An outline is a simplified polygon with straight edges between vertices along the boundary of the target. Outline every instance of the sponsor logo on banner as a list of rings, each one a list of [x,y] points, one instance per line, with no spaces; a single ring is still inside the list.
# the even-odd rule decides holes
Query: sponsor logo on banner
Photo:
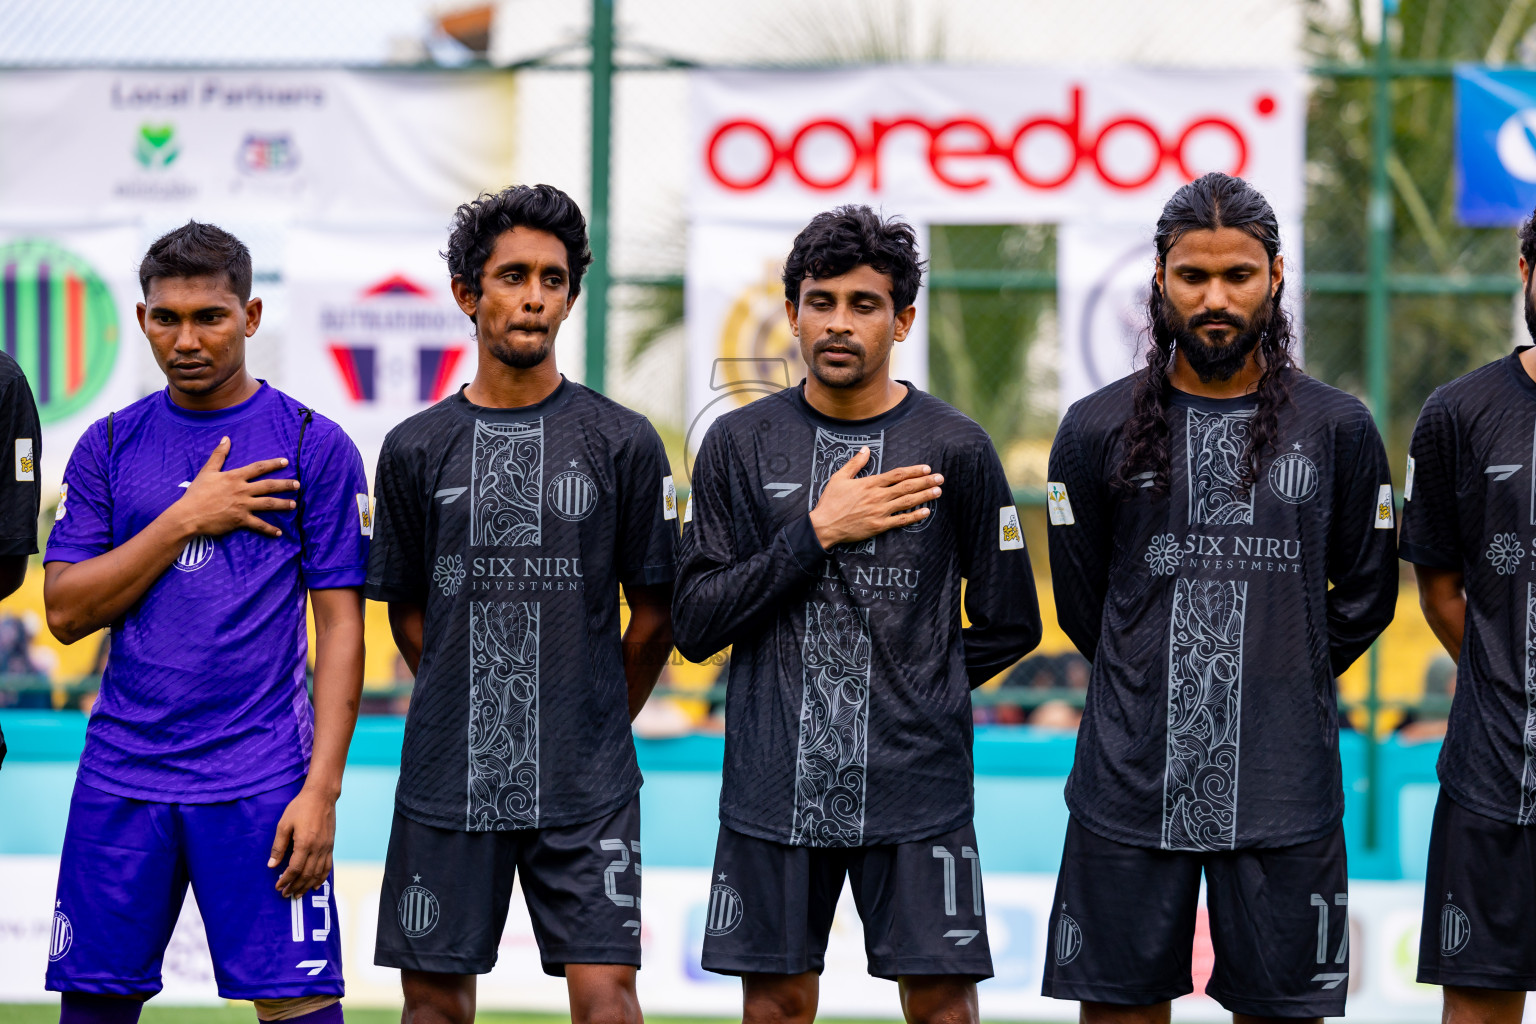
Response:
[[[109,379],[118,357],[119,326],[113,296],[101,276],[78,255],[49,241],[30,239],[0,245],[0,348],[18,362],[33,389],[42,423],[49,424],[81,410],[100,392]]]
[[[292,173],[299,165],[299,154],[289,133],[264,134],[248,133],[242,141],[236,159],[238,170],[249,175],[276,174]]]
[[[159,170],[170,167],[180,154],[180,144],[176,137],[176,127],[172,124],[147,124],[140,125],[135,139],[134,156],[137,162],[146,169]]]
[[[354,303],[321,308],[321,329],[327,340],[327,349],[347,396],[357,405],[380,402],[385,380],[405,374],[414,374],[414,398],[420,402],[436,402],[445,397],[452,384],[455,371],[466,350],[467,344],[409,342],[404,351],[383,341],[389,335],[441,337],[462,332],[461,315],[448,310],[430,290],[398,273],[363,289]]]

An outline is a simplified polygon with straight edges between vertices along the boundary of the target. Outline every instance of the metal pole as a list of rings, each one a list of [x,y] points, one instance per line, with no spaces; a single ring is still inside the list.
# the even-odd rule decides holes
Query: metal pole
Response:
[[[592,21],[590,37],[591,63],[590,198],[588,214],[589,242],[593,258],[584,281],[586,315],[585,384],[600,392],[604,391],[607,347],[606,319],[608,306],[610,233],[609,210],[611,159],[613,47],[613,0],[592,0]]]
[[[1374,69],[1374,111],[1372,145],[1372,185],[1368,213],[1369,223],[1366,378],[1371,407],[1378,428],[1386,437],[1389,427],[1390,394],[1388,373],[1389,293],[1388,280],[1393,207],[1387,168],[1392,128],[1392,73],[1389,37],[1389,18],[1396,12],[1396,0],[1382,0],[1380,31]],[[1366,768],[1365,847],[1374,851],[1379,845],[1379,744],[1377,732],[1380,707],[1380,658],[1378,641],[1368,652],[1367,726],[1365,740]]]

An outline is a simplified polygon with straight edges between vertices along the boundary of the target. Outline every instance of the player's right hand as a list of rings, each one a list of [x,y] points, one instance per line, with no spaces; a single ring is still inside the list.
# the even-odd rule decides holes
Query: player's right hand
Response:
[[[286,458],[267,459],[226,471],[222,469],[231,447],[230,438],[224,436],[174,507],[179,509],[192,535],[217,536],[245,528],[273,538],[281,536],[281,529],[257,517],[256,512],[288,511],[296,508],[296,502],[288,497],[277,497],[299,490],[299,481],[291,479],[254,479],[287,466]]]
[[[931,514],[930,509],[918,507],[941,496],[943,477],[926,465],[906,466],[868,477],[855,477],[870,460],[870,449],[866,446],[852,456],[829,480],[810,516],[819,542],[827,550],[840,543],[858,542],[892,529],[920,521]]]

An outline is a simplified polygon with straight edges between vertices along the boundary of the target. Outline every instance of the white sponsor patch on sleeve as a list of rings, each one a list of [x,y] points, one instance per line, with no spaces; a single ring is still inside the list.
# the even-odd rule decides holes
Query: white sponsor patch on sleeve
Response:
[[[690,496],[686,502],[685,505],[682,521],[685,524],[691,523],[692,497],[691,493]]]
[[[678,517],[676,490],[673,477],[669,475],[664,477],[662,483],[664,510],[664,519],[673,520]]]
[[[68,485],[61,483],[59,499],[56,509],[54,518],[55,522],[62,520],[66,514],[66,504]]]
[[[1393,529],[1395,525],[1393,492],[1390,484],[1384,484],[1379,487],[1378,497],[1373,524],[1375,529]]]
[[[369,495],[365,493],[356,493],[355,498],[358,510],[360,525],[360,531],[362,536],[371,538],[373,531],[373,519]]]
[[[1413,490],[1415,471],[1415,459],[1410,455],[1407,459],[1407,468],[1404,495],[1404,502],[1411,500]]]
[[[18,438],[15,443],[15,479],[19,482],[31,482],[35,480],[34,442],[32,438]]]
[[[1075,519],[1067,491],[1063,484],[1058,482],[1049,482],[1047,486],[1047,501],[1049,517],[1049,522],[1054,525],[1075,525]]]
[[[1007,505],[1000,508],[999,545],[999,550],[1016,550],[1025,547],[1017,508],[1012,505]]]

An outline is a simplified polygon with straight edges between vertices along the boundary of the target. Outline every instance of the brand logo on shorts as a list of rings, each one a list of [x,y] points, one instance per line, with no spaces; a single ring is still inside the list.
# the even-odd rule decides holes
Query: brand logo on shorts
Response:
[[[430,890],[418,885],[411,885],[404,890],[398,905],[398,918],[402,931],[410,938],[420,938],[432,931],[439,919],[440,913],[440,905],[436,896]]]
[[[1067,914],[1063,913],[1059,915],[1054,940],[1054,954],[1058,965],[1065,965],[1073,961],[1082,948],[1082,934],[1079,925]]]
[[[199,535],[190,540],[174,564],[177,569],[186,572],[192,572],[206,564],[211,559],[214,548],[214,540],[210,537]]]
[[[72,924],[66,915],[60,910],[56,910],[53,918],[49,950],[49,961],[57,961],[66,955],[72,946],[73,934]]]
[[[728,934],[737,928],[743,919],[743,903],[738,893],[727,885],[716,883],[711,889],[706,926],[706,933],[711,936],[722,936]]]
[[[568,521],[581,521],[591,514],[597,504],[598,488],[592,479],[584,473],[575,470],[562,473],[555,477],[548,487],[548,501],[552,509],[559,517]]]
[[[1470,923],[1466,914],[1453,904],[1447,903],[1442,908],[1441,919],[1440,951],[1443,956],[1453,956],[1464,950],[1470,939]]]

